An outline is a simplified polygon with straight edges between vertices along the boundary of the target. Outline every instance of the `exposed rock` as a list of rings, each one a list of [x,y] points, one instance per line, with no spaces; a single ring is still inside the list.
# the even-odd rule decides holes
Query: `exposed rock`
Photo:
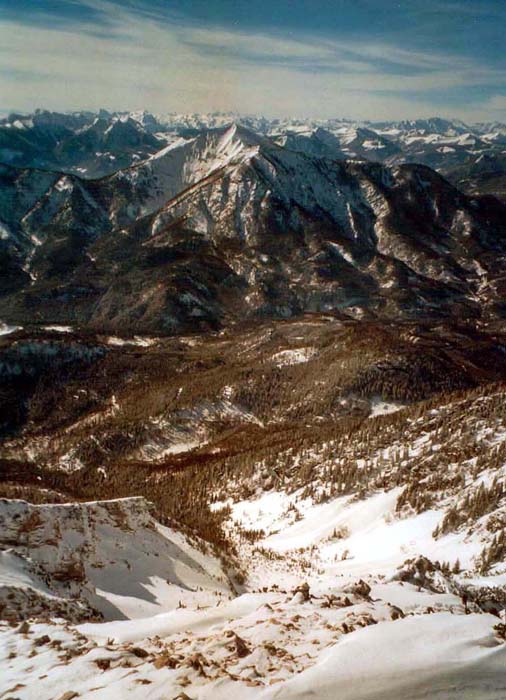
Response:
[[[251,654],[251,650],[246,643],[244,639],[242,639],[239,635],[235,634],[234,637],[236,652],[239,658],[243,658]]]

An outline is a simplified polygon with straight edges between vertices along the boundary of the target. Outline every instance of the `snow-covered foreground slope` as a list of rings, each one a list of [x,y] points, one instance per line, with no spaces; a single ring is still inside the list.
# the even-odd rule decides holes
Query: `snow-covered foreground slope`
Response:
[[[445,612],[417,618],[412,617],[363,629],[348,637],[329,651],[320,663],[302,675],[287,682],[284,688],[272,694],[272,698],[300,699],[316,697],[320,700],[334,700],[337,696],[342,700],[386,700],[430,697],[435,700],[482,698],[503,698],[506,691],[505,667],[506,651],[504,644],[499,646],[490,632],[490,627],[495,621],[488,616],[459,616]]]
[[[19,700],[67,698],[114,698],[227,700],[231,698],[287,699],[404,700],[419,698],[500,700],[506,696],[506,651],[498,616],[505,575],[499,569],[473,589],[473,562],[464,552],[473,550],[473,540],[449,536],[434,541],[431,533],[442,513],[433,511],[400,520],[395,511],[398,489],[358,501],[345,496],[318,505],[296,493],[272,492],[232,505],[227,527],[237,547],[237,557],[248,573],[243,593],[231,599],[222,569],[214,558],[195,550],[182,535],[154,523],[141,499],[85,504],[35,507],[19,501],[2,502],[2,533],[20,543],[4,553],[3,585],[33,588],[35,567],[40,564],[54,596],[55,573],[71,555],[83,562],[85,578],[77,594],[95,604],[100,599],[117,610],[107,621],[72,624],[56,619],[1,624],[2,692]],[[464,560],[462,573],[453,575],[431,561],[438,557]]]

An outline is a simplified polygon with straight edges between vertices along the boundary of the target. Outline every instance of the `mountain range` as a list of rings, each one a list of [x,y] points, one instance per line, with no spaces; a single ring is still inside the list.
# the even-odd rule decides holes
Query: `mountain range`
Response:
[[[30,115],[10,114],[0,119],[0,162],[24,167],[47,168],[68,172],[87,177],[101,177],[152,155],[164,145],[180,138],[193,138],[204,130],[219,128],[237,122],[292,149],[316,155],[374,160],[389,165],[407,162],[419,162],[438,170],[452,181],[471,192],[488,191],[503,194],[502,180],[505,172],[506,124],[500,122],[480,123],[468,125],[461,121],[437,118],[380,122],[362,122],[343,119],[312,120],[308,119],[272,119],[228,113],[200,114],[152,114],[148,112],[92,112],[60,113],[38,110]]]
[[[49,169],[2,165],[0,210],[2,274],[0,316],[8,323],[63,323],[110,331],[174,333],[195,328],[218,328],[241,319],[263,317],[284,318],[307,312],[341,311],[355,318],[409,319],[457,316],[486,320],[502,317],[501,280],[506,238],[506,208],[497,197],[465,194],[425,164],[387,164],[354,156],[356,151],[389,149],[382,138],[363,128],[349,130],[345,140],[319,127],[308,136],[289,132],[282,137],[269,137],[237,122],[176,139],[143,160],[95,179]],[[129,137],[134,119],[121,117],[99,133]]]

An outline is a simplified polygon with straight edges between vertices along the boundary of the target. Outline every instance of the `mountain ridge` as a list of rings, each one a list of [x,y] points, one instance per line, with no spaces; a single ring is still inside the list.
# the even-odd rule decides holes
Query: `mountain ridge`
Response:
[[[311,311],[347,309],[354,315],[371,313],[379,318],[413,318],[423,312],[442,317],[454,312],[470,318],[500,316],[500,298],[493,296],[502,258],[506,254],[505,207],[495,200],[467,196],[426,166],[417,164],[386,165],[367,161],[337,160],[286,148],[242,125],[232,124],[171,145],[137,164],[95,180],[62,173],[45,172],[41,186],[41,171],[20,170],[3,165],[4,182],[9,186],[0,210],[5,232],[1,242],[9,274],[0,308],[0,316],[11,323],[23,322],[34,307],[46,323],[78,323],[111,330],[126,322],[130,331],[179,332],[202,320],[215,328],[238,314],[285,316]],[[128,294],[135,311],[129,317],[119,310],[118,271],[131,287]],[[240,295],[233,306],[228,298],[232,290]],[[187,269],[191,259],[196,269]]]

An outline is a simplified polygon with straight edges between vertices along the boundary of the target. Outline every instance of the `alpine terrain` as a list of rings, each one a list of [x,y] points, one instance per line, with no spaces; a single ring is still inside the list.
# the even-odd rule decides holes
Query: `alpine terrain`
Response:
[[[436,119],[373,121],[280,119],[226,114],[153,114],[146,112],[10,113],[0,120],[0,694],[1,700],[404,700],[505,700],[506,682],[506,124]]]

